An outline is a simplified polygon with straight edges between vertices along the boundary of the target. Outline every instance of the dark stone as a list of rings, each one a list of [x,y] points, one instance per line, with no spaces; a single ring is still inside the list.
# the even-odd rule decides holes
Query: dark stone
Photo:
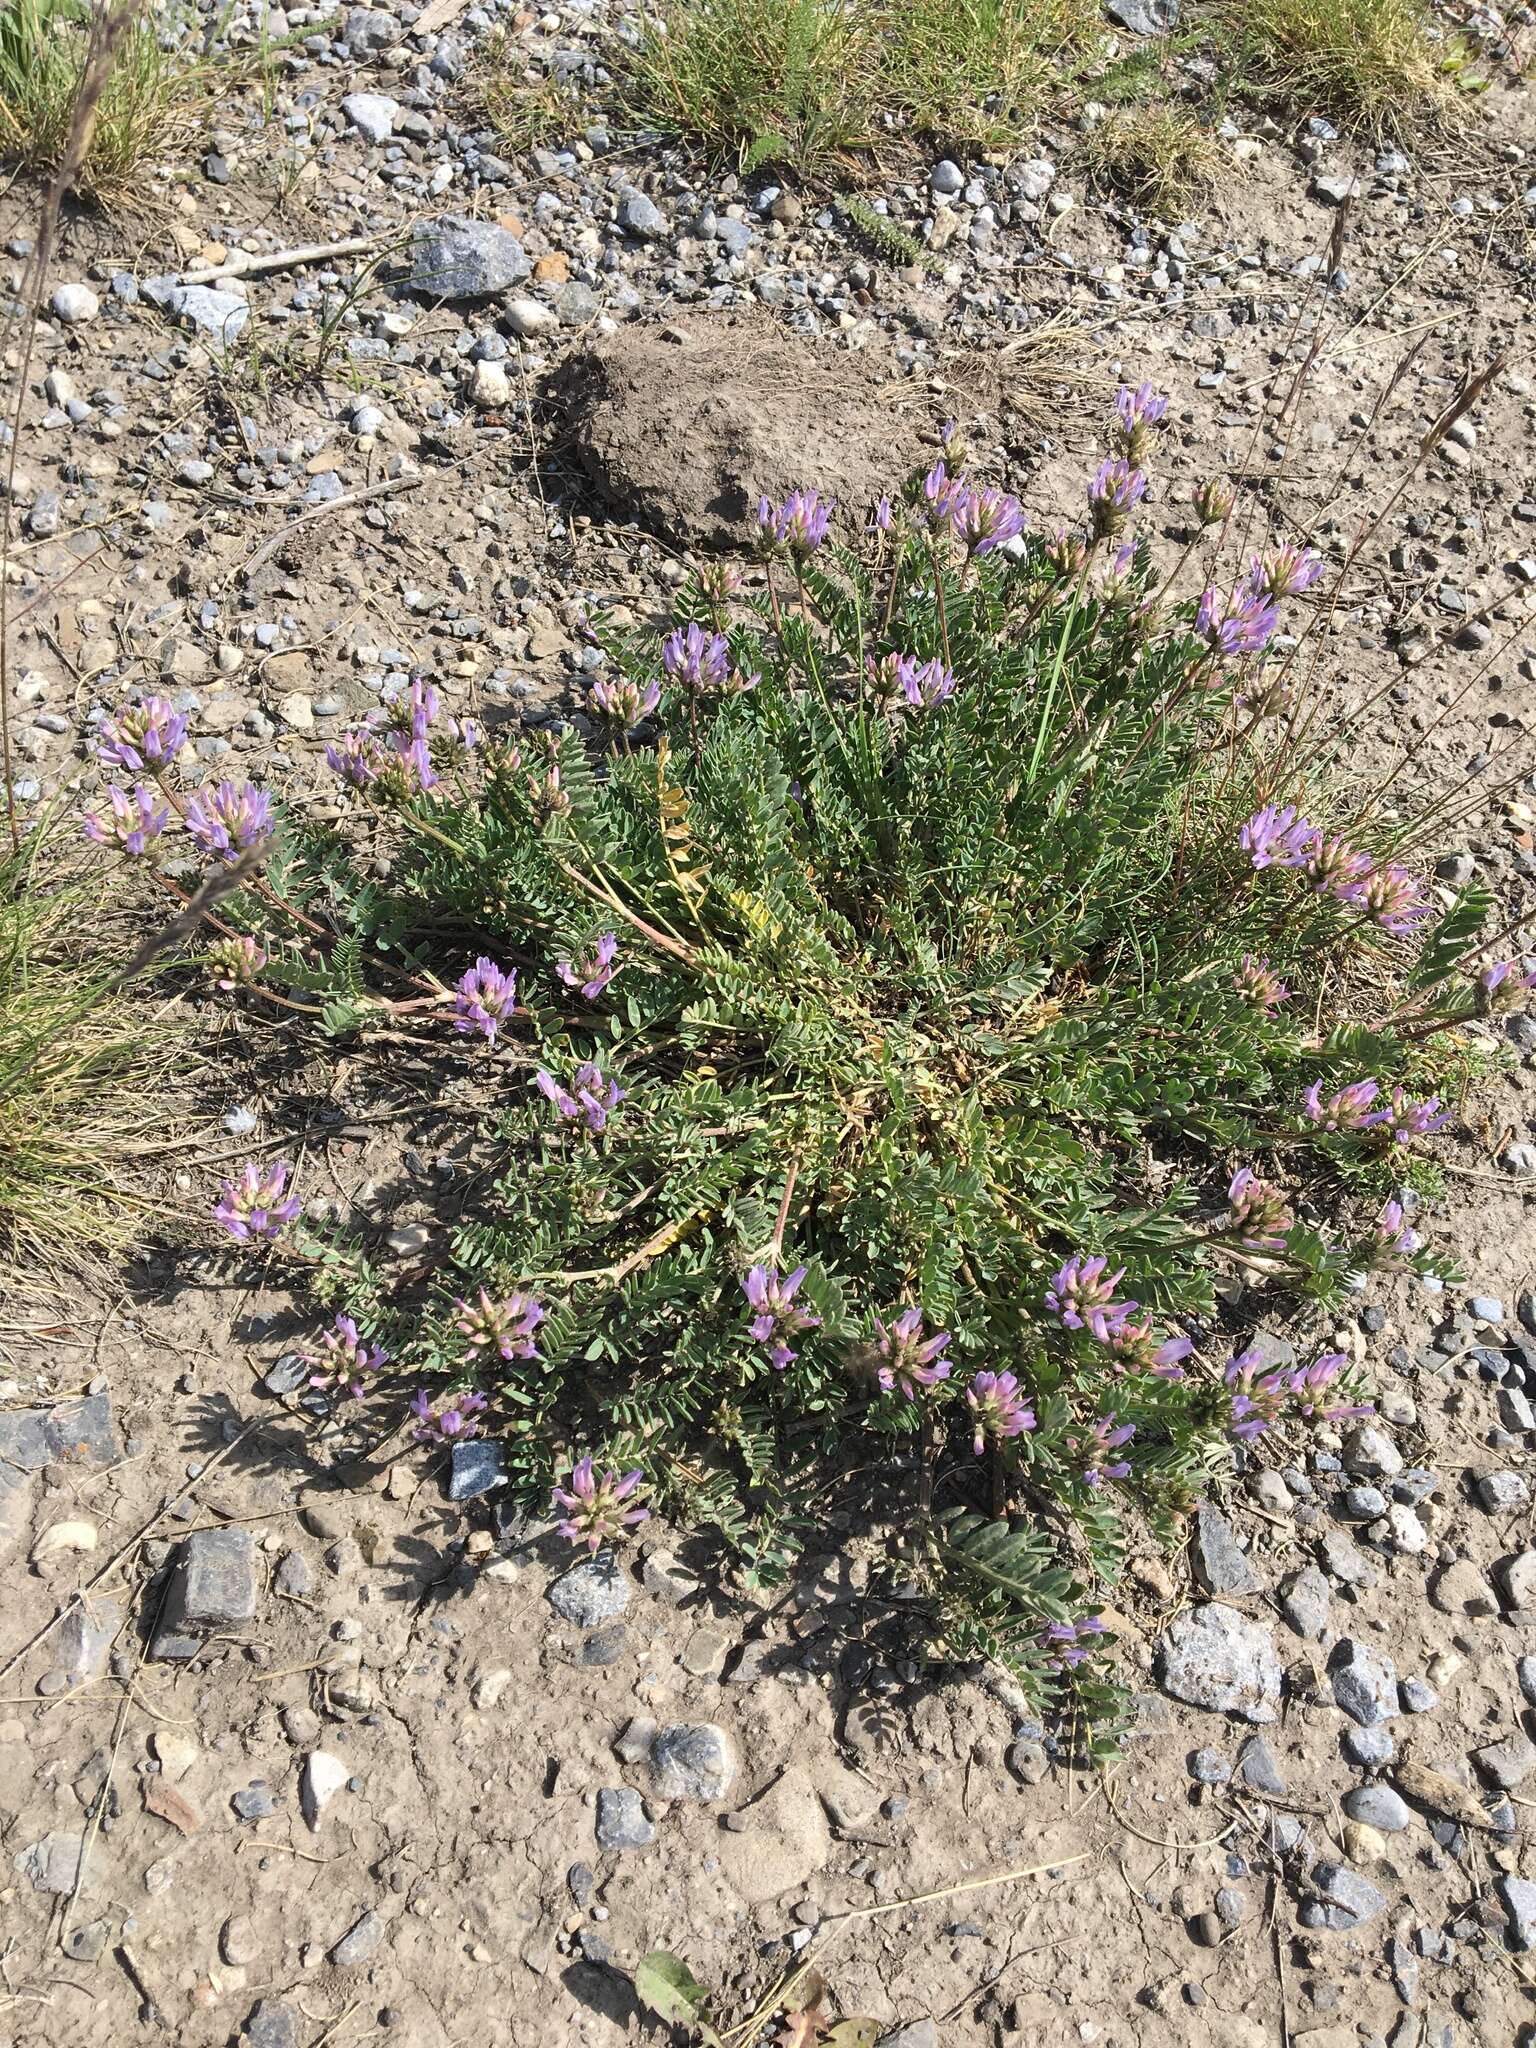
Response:
[[[459,1502],[482,1495],[505,1483],[506,1475],[503,1448],[496,1440],[477,1438],[453,1444],[447,1492],[450,1501]]]
[[[111,1465],[117,1454],[109,1396],[100,1394],[47,1409],[15,1410],[0,1414],[0,1458],[29,1471],[55,1463],[86,1467]]]
[[[529,276],[531,265],[521,243],[503,227],[459,215],[449,214],[416,222],[412,238],[409,288],[437,299],[455,300],[490,296]]]
[[[243,1626],[255,1616],[258,1591],[252,1531],[244,1526],[200,1530],[183,1541],[152,1652],[155,1657],[184,1660],[196,1654],[204,1634]]]
[[[258,2002],[247,2016],[243,2031],[248,2048],[300,2048],[299,2018],[294,2009],[282,2001],[268,1998]]]

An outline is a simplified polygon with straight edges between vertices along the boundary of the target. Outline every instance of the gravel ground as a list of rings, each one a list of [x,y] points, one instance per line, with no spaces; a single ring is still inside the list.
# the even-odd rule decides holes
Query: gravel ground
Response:
[[[1512,1020],[1497,1073],[1443,1148],[1451,1194],[1431,1217],[1473,1278],[1463,1295],[1384,1284],[1328,1337],[1375,1373],[1380,1417],[1315,1439],[1295,1468],[1252,1468],[1194,1522],[1186,1555],[1134,1559],[1118,1621],[1141,1691],[1129,1762],[1110,1782],[1085,1780],[1004,1683],[925,1677],[877,1587],[878,1545],[852,1524],[777,1604],[746,1601],[680,1533],[657,1530],[612,1569],[569,1571],[547,1531],[508,1522],[468,1476],[312,1432],[281,1366],[294,1318],[261,1277],[188,1253],[135,1268],[126,1298],[15,1312],[0,1335],[0,1663],[57,1612],[66,1617],[7,1670],[0,1716],[8,1948],[0,2043],[94,2048],[158,2015],[187,2044],[639,2040],[627,1967],[660,1943],[741,2004],[807,1953],[894,2048],[1173,2048],[1434,2048],[1531,2040],[1536,1673],[1536,1023]],[[249,774],[323,805],[323,741],[422,668],[458,714],[542,720],[577,708],[592,668],[582,611],[659,620],[691,554],[730,544],[755,488],[789,473],[870,500],[952,416],[1043,524],[1069,517],[1100,451],[1105,395],[1121,372],[1174,394],[1144,528],[1171,564],[1186,541],[1190,484],[1226,471],[1274,531],[1307,530],[1337,563],[1387,506],[1316,634],[1313,685],[1362,717],[1349,771],[1372,782],[1409,748],[1414,793],[1455,793],[1438,873],[1446,888],[1481,875],[1515,918],[1536,879],[1530,726],[1536,719],[1536,415],[1524,335],[1536,204],[1531,100],[1501,84],[1460,141],[1418,155],[1360,152],[1317,122],[1232,121],[1217,193],[1187,222],[1145,222],[1084,189],[1065,129],[1007,167],[919,159],[863,194],[925,253],[893,262],[833,199],[719,174],[658,143],[593,125],[567,149],[503,155],[466,112],[465,71],[493,25],[553,74],[599,84],[607,11],[480,7],[423,34],[416,11],[296,9],[275,90],[230,98],[191,177],[150,180],[139,216],[71,216],[45,290],[12,491],[13,680],[22,804],[97,786],[92,724],[152,682],[192,715],[187,775]],[[451,1071],[382,1078],[354,1055],[297,1070],[247,1033],[226,1038],[231,1129],[311,1133],[324,1197],[427,1250],[484,1108]],[[199,284],[195,272],[366,235],[368,250]],[[1420,440],[1469,372],[1500,362],[1477,403],[1415,469]],[[1234,1327],[1279,1348],[1311,1337],[1242,1293],[1225,1304]],[[37,195],[14,184],[0,213],[17,290]]]

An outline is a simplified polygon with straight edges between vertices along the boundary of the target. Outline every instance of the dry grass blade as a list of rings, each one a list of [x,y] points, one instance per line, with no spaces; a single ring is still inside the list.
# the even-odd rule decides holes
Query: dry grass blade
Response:
[[[1119,193],[1139,208],[1166,219],[1177,217],[1227,169],[1228,158],[1208,129],[1197,117],[1162,102],[1112,109],[1089,130],[1080,153],[1095,182]]]

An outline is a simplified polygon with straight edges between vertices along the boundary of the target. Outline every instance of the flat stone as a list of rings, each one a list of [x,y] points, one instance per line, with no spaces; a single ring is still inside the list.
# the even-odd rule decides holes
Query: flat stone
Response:
[[[1319,1640],[1327,1627],[1331,1603],[1331,1592],[1326,1578],[1315,1565],[1308,1565],[1290,1576],[1280,1587],[1281,1611],[1288,1625],[1305,1640]]]
[[[1261,1794],[1282,1798],[1288,1796],[1288,1787],[1274,1754],[1262,1736],[1253,1736],[1246,1741],[1238,1756],[1237,1775],[1246,1786]]]
[[[1312,1871],[1312,1881],[1321,1896],[1304,1902],[1299,1916],[1304,1927],[1334,1931],[1350,1931],[1371,1922],[1387,1909],[1387,1899],[1377,1887],[1344,1865],[1320,1861]]]
[[[880,2037],[876,2048],[940,2048],[940,2038],[936,2021],[926,2017],[911,2021]]]
[[[657,241],[667,238],[669,230],[665,217],[651,200],[641,192],[631,190],[622,196],[617,213],[618,224],[627,232],[642,240]]]
[[[631,1585],[612,1553],[603,1551],[571,1568],[551,1585],[548,1596],[551,1604],[562,1619],[584,1629],[593,1629],[623,1614],[631,1602]]]
[[[1199,1783],[1216,1786],[1227,1784],[1232,1777],[1232,1763],[1221,1751],[1206,1747],[1195,1752],[1190,1761],[1191,1776]]]
[[[1398,1715],[1396,1670],[1388,1658],[1351,1638],[1343,1638],[1331,1654],[1328,1667],[1335,1701],[1359,1726],[1372,1727]]]
[[[1194,1541],[1193,1566],[1196,1579],[1212,1595],[1244,1596],[1259,1592],[1261,1581],[1237,1541],[1230,1524],[1212,1507],[1203,1503],[1197,1510]]]
[[[1384,1783],[1354,1787],[1345,1795],[1342,1803],[1344,1812],[1352,1819],[1375,1828],[1386,1835],[1401,1832],[1410,1825],[1412,1812],[1396,1791]]]
[[[478,1497],[505,1483],[506,1473],[503,1445],[494,1439],[477,1438],[452,1445],[450,1471],[447,1490],[449,1499],[456,1502]]]
[[[361,92],[346,95],[341,102],[342,111],[354,128],[376,145],[388,140],[394,130],[395,121],[400,112],[400,103],[388,96]]]
[[[111,1933],[109,1921],[99,1919],[72,1928],[63,1943],[63,1950],[74,1962],[93,1963],[99,1960],[105,1949]]]
[[[1181,10],[1181,0],[1106,0],[1106,11],[1114,21],[1134,34],[1146,37],[1158,37],[1167,33],[1177,25]]]
[[[95,1597],[71,1610],[56,1632],[54,1653],[72,1688],[99,1675],[105,1665],[107,1655],[124,1622],[124,1611],[116,1600]]]
[[[1499,1567],[1510,1608],[1518,1610],[1527,1609],[1536,1604],[1536,1550],[1525,1550],[1507,1559]]]
[[[1511,1471],[1501,1470],[1485,1474],[1476,1481],[1476,1491],[1481,1506],[1489,1513],[1504,1513],[1522,1510],[1530,1505],[1531,1498],[1529,1486],[1523,1475]]]
[[[1363,1590],[1369,1590],[1379,1583],[1381,1572],[1345,1529],[1331,1529],[1322,1537],[1319,1546],[1325,1570],[1341,1583]]]
[[[673,1607],[680,1606],[700,1591],[701,1583],[696,1574],[679,1562],[671,1552],[659,1550],[646,1557],[642,1567],[642,1583],[651,1597]]]
[[[1502,1790],[1511,1790],[1521,1784],[1536,1766],[1536,1745],[1522,1732],[1517,1732],[1502,1741],[1473,1751],[1473,1760],[1482,1772]]]
[[[1238,1713],[1251,1722],[1262,1723],[1276,1720],[1282,1673],[1270,1633],[1264,1625],[1218,1603],[1210,1603],[1178,1616],[1159,1643],[1164,1689],[1180,1699],[1207,1710]]]
[[[1484,1618],[1498,1613],[1498,1601],[1485,1576],[1468,1558],[1458,1558],[1435,1573],[1429,1581],[1428,1592],[1431,1605],[1439,1612],[1471,1618]]]
[[[503,227],[460,215],[448,214],[416,221],[412,234],[410,289],[439,299],[458,300],[494,295],[528,276],[531,265],[520,241]]]
[[[362,1914],[330,1951],[330,1959],[333,1964],[344,1967],[356,1966],[371,1959],[381,1946],[387,1932],[386,1923],[376,1911],[369,1909]]]
[[[323,1750],[315,1750],[306,1757],[300,1781],[300,1803],[305,1820],[312,1832],[317,1830],[327,1806],[335,1795],[346,1783],[351,1775],[349,1768],[339,1757]]]
[[[227,347],[239,338],[251,320],[251,309],[247,299],[239,293],[198,284],[182,285],[173,276],[146,280],[143,285],[144,294],[170,314]]]
[[[790,1766],[759,1799],[737,1817],[745,1826],[721,1833],[714,1845],[724,1879],[748,1906],[757,1907],[802,1887],[824,1867],[831,1852],[831,1834],[821,1801],[809,1776],[797,1766]]]
[[[1403,1470],[1404,1461],[1391,1437],[1378,1425],[1366,1423],[1353,1428],[1345,1441],[1342,1456],[1344,1468],[1352,1474],[1369,1478],[1380,1477],[1391,1478]]]
[[[1504,1874],[1495,1880],[1495,1887],[1503,1902],[1507,1913],[1510,1937],[1517,1950],[1528,1951],[1536,1946],[1536,1881]]]
[[[69,1895],[74,1891],[84,1855],[84,1835],[76,1832],[53,1831],[30,1845],[13,1858],[13,1866],[35,1890],[52,1895]]]
[[[152,1651],[156,1657],[183,1660],[196,1654],[205,1634],[241,1628],[255,1616],[258,1592],[253,1533],[249,1527],[229,1527],[197,1531],[180,1547]]]
[[[717,1724],[705,1723],[672,1723],[659,1731],[651,1747],[649,1760],[653,1787],[658,1797],[669,1800],[711,1802],[725,1798],[736,1776],[737,1764],[734,1748],[728,1735]]]
[[[641,1795],[630,1787],[606,1788],[599,1788],[597,1796],[595,1835],[599,1847],[609,1850],[621,1850],[649,1846],[655,1839],[655,1826],[645,1815]]]
[[[100,1394],[46,1408],[0,1412],[0,1459],[30,1472],[55,1463],[94,1469],[112,1464],[118,1456],[109,1395]]]
[[[1366,1728],[1351,1726],[1343,1732],[1342,1747],[1349,1760],[1364,1768],[1379,1768],[1388,1764],[1395,1758],[1395,1740],[1390,1730],[1384,1727]]]
[[[244,2022],[243,2036],[248,2048],[300,2048],[300,2020],[296,2010],[281,2000],[265,1998],[254,2006]]]

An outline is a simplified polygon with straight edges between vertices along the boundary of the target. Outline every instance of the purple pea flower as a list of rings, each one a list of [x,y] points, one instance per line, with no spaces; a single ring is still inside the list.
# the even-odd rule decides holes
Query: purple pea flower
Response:
[[[883,534],[890,533],[893,523],[893,514],[891,501],[888,495],[882,495],[876,505],[872,519],[872,529]]]
[[[605,989],[615,973],[618,942],[615,933],[607,932],[600,935],[586,956],[577,963],[565,958],[557,962],[557,974],[566,987],[577,988],[585,1000],[594,1001]]]
[[[724,636],[708,630],[695,621],[676,629],[663,642],[662,657],[664,670],[671,681],[698,693],[719,692],[724,686],[730,663],[729,645]]]
[[[1143,460],[1151,440],[1151,429],[1163,422],[1168,410],[1169,398],[1155,392],[1149,381],[1135,387],[1121,386],[1114,402],[1118,417],[1122,451],[1129,462],[1136,464]]]
[[[146,852],[150,843],[161,836],[169,819],[169,805],[156,805],[155,794],[145,784],[137,783],[130,794],[113,785],[106,791],[111,813],[105,817],[88,813],[83,824],[84,837],[98,846],[117,845],[128,855],[141,856]]]
[[[168,698],[154,694],[114,715],[103,713],[98,724],[98,758],[105,763],[136,772],[168,766],[187,738],[188,718],[174,711]]]
[[[954,496],[949,506],[949,518],[953,532],[971,555],[984,556],[1021,534],[1024,528],[1024,515],[1016,497],[995,488],[966,488]]]
[[[538,1358],[533,1336],[547,1312],[535,1298],[519,1290],[495,1300],[482,1285],[473,1304],[460,1297],[454,1304],[459,1313],[454,1324],[472,1358],[495,1351],[506,1362]]]
[[[213,973],[215,986],[224,991],[231,991],[236,987],[254,983],[269,964],[268,956],[250,935],[221,938],[210,945],[205,956],[205,963]]]
[[[956,686],[955,674],[936,657],[922,664],[913,656],[894,656],[886,659],[894,664],[894,679],[910,710],[931,710],[950,699]]]
[[[478,1391],[456,1395],[446,1400],[441,1407],[435,1407],[426,1390],[419,1390],[409,1404],[410,1411],[417,1419],[413,1434],[418,1442],[448,1445],[468,1441],[479,1433],[479,1416],[489,1406],[486,1397]]]
[[[1106,1480],[1120,1480],[1129,1476],[1132,1469],[1130,1461],[1114,1458],[1112,1454],[1131,1441],[1137,1431],[1134,1424],[1117,1425],[1114,1412],[1096,1419],[1084,1436],[1068,1435],[1067,1447],[1082,1463],[1081,1476],[1083,1484],[1095,1489]]]
[[[1282,1375],[1287,1391],[1295,1402],[1299,1414],[1306,1418],[1330,1422],[1366,1416],[1373,1412],[1373,1404],[1324,1403],[1320,1398],[1346,1368],[1349,1362],[1343,1353],[1328,1353],[1305,1367],[1295,1368]]]
[[[965,1398],[970,1408],[973,1427],[973,1453],[982,1456],[989,1440],[999,1443],[1035,1429],[1036,1417],[1019,1387],[1016,1377],[1010,1372],[997,1373],[982,1371],[975,1374],[967,1388]]]
[[[955,503],[969,488],[963,476],[952,476],[942,456],[927,473],[922,486],[926,510],[925,515],[928,524],[935,532],[950,523]]]
[[[1226,479],[1217,477],[1205,480],[1192,493],[1192,505],[1202,526],[1219,525],[1228,518],[1235,504],[1235,491]]]
[[[1134,1312],[1138,1304],[1133,1300],[1115,1301],[1115,1290],[1124,1273],[1123,1267],[1108,1275],[1108,1258],[1102,1255],[1090,1257],[1074,1253],[1053,1276],[1045,1296],[1045,1306],[1068,1329],[1087,1329],[1100,1344],[1111,1344],[1113,1330]]]
[[[1314,893],[1333,895],[1343,902],[1355,900],[1361,880],[1372,872],[1372,862],[1369,855],[1355,848],[1341,836],[1334,836],[1316,843],[1305,863],[1305,871]]]
[[[787,1340],[805,1331],[820,1327],[822,1318],[795,1299],[809,1269],[803,1264],[781,1278],[774,1264],[755,1264],[748,1272],[742,1284],[749,1305],[754,1312],[747,1327],[754,1342],[769,1346],[769,1361],[775,1370],[783,1371],[798,1356]]]
[[[535,1076],[536,1085],[564,1121],[583,1123],[590,1132],[599,1133],[605,1129],[609,1117],[626,1095],[617,1083],[605,1077],[595,1062],[585,1061],[576,1068],[568,1087],[561,1084],[545,1069],[539,1069]]]
[[[274,830],[271,803],[265,792],[248,782],[239,786],[226,779],[206,794],[199,793],[188,802],[185,815],[186,831],[202,850],[233,863],[246,851],[262,846]]]
[[[1262,1353],[1255,1347],[1232,1356],[1225,1370],[1225,1381],[1232,1390],[1230,1432],[1239,1441],[1252,1442],[1274,1425],[1283,1407],[1288,1389],[1283,1374],[1278,1371],[1262,1371]]]
[[[1323,568],[1322,558],[1315,549],[1286,542],[1252,558],[1248,581],[1252,589],[1261,590],[1274,602],[1297,596],[1311,588],[1320,578]]]
[[[1402,1204],[1396,1200],[1388,1200],[1381,1210],[1368,1249],[1369,1263],[1375,1270],[1391,1270],[1408,1259],[1422,1247],[1423,1240],[1407,1221]]]
[[[366,728],[356,728],[343,734],[339,740],[327,743],[324,752],[326,762],[332,773],[349,786],[361,790],[377,780],[385,764],[385,758],[376,736]]]
[[[1284,1251],[1286,1234],[1294,1225],[1294,1214],[1283,1191],[1259,1178],[1250,1167],[1242,1167],[1232,1178],[1227,1192],[1231,1210],[1230,1226],[1240,1233],[1243,1244],[1253,1250],[1275,1252]]]
[[[1239,584],[1229,607],[1223,605],[1214,586],[1203,589],[1197,608],[1194,632],[1217,653],[1229,659],[1262,651],[1278,626],[1278,614],[1264,595]]]
[[[589,706],[594,715],[624,731],[632,730],[658,709],[661,699],[660,684],[653,680],[642,689],[638,684],[626,677],[600,679],[592,684],[589,694]]]
[[[1145,494],[1146,476],[1122,457],[1106,459],[1087,488],[1092,526],[1096,538],[1117,538],[1123,531],[1130,512]]]
[[[1094,1653],[1095,1639],[1105,1634],[1105,1624],[1098,1616],[1088,1616],[1073,1622],[1052,1621],[1045,1626],[1039,1638],[1040,1646],[1046,1653],[1045,1669],[1061,1674],[1078,1667]]]
[[[1268,804],[1254,813],[1239,830],[1239,846],[1250,858],[1256,871],[1272,865],[1287,867],[1301,866],[1310,858],[1319,836],[1313,826],[1291,806],[1280,808]]]
[[[362,1338],[354,1318],[337,1313],[332,1329],[323,1334],[317,1350],[307,1354],[308,1362],[316,1368],[308,1382],[312,1388],[335,1396],[362,1397],[368,1390],[370,1381],[388,1360],[389,1354],[381,1347]]]
[[[611,1469],[598,1474],[590,1454],[575,1463],[568,1486],[553,1488],[552,1506],[565,1512],[558,1524],[559,1532],[573,1543],[582,1544],[595,1555],[604,1542],[617,1540],[626,1528],[636,1526],[650,1517],[647,1507],[631,1505],[644,1477],[638,1468],[621,1476]]]
[[[1303,1107],[1307,1119],[1327,1131],[1362,1131],[1390,1121],[1393,1114],[1391,1107],[1373,1108],[1382,1091],[1377,1080],[1366,1078],[1346,1085],[1324,1100],[1321,1081],[1313,1082],[1303,1094]]]
[[[1394,936],[1408,936],[1435,912],[1417,877],[1404,867],[1393,864],[1370,873],[1346,892],[1347,899],[1360,907],[1382,929]]]
[[[1506,1001],[1520,992],[1536,989],[1536,968],[1526,969],[1521,962],[1500,961],[1491,964],[1480,971],[1477,977],[1478,984],[1487,996],[1494,997],[1503,989]]]
[[[874,1320],[878,1383],[886,1392],[897,1391],[908,1401],[950,1377],[951,1362],[941,1355],[952,1341],[948,1332],[926,1335],[922,1310],[913,1306],[886,1322],[877,1316]]]
[[[1449,1120],[1450,1111],[1441,1109],[1440,1097],[1434,1096],[1418,1101],[1410,1099],[1402,1087],[1398,1086],[1392,1090],[1391,1105],[1387,1117],[1393,1128],[1393,1136],[1397,1143],[1406,1144],[1413,1138],[1431,1135],[1441,1130]]]
[[[1292,992],[1271,968],[1268,958],[1245,955],[1234,985],[1239,994],[1259,1008],[1271,1012],[1290,999]]]
[[[1144,1373],[1171,1381],[1185,1379],[1182,1363],[1194,1350],[1193,1341],[1187,1337],[1160,1338],[1148,1321],[1126,1321],[1112,1327],[1110,1335],[1111,1363],[1116,1377]]]
[[[454,1029],[461,1034],[480,1032],[494,1045],[499,1028],[515,1014],[516,969],[504,970],[489,957],[481,956],[456,982]]]
[[[772,507],[766,497],[760,498],[757,519],[763,545],[770,550],[784,548],[797,559],[804,560],[825,541],[835,501],[823,501],[814,489],[795,490],[778,508]]]
[[[290,1164],[280,1159],[263,1168],[254,1161],[246,1163],[236,1178],[222,1181],[220,1198],[214,1209],[214,1217],[236,1241],[244,1243],[259,1239],[275,1240],[300,1211],[298,1195],[285,1196]]]

